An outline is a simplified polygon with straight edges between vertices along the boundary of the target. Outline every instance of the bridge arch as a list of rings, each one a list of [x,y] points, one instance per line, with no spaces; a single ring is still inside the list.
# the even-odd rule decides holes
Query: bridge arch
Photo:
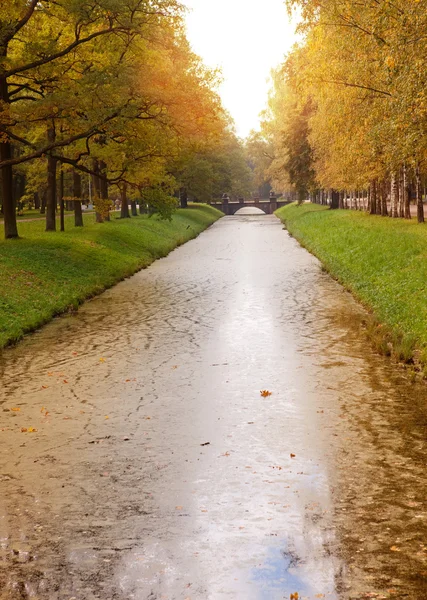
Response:
[[[265,211],[260,208],[256,207],[242,207],[233,214],[236,216],[240,216],[238,215],[245,216],[243,215],[251,216],[255,216],[264,215],[268,214]]]

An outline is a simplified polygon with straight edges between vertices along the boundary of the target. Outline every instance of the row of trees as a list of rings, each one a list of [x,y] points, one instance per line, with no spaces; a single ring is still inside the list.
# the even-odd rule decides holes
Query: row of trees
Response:
[[[109,217],[111,186],[122,197],[122,216],[127,216],[128,200],[139,198],[166,216],[170,214],[179,195],[184,206],[188,197],[204,201],[225,191],[237,194],[248,193],[251,177],[243,149],[215,90],[219,77],[217,72],[206,68],[189,47],[183,23],[184,8],[175,0],[13,0],[0,7],[0,139],[1,201],[6,238],[18,237],[16,214],[17,201],[35,203],[46,215],[46,230],[55,230],[58,197],[74,203],[77,225],[81,225],[81,198],[89,177],[98,222]]]
[[[427,171],[427,47],[426,43],[427,19],[427,0],[395,0],[384,2],[365,0],[356,3],[345,0],[288,0],[288,9],[298,8],[302,18],[300,28],[302,39],[274,75],[274,85],[261,133],[253,134],[251,142],[263,151],[264,176],[280,188],[292,188],[302,200],[310,194],[319,202],[329,201],[334,208],[350,206],[364,207],[372,213],[410,218],[410,201],[417,200],[419,222],[424,220],[422,193]]]

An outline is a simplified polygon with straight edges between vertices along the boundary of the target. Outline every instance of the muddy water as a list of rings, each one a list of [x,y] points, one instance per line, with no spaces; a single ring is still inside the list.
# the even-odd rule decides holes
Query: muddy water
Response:
[[[59,319],[3,355],[0,418],[0,598],[52,600],[228,600],[278,600],[299,592],[299,598],[332,600],[374,598],[427,599],[426,442],[427,388],[411,383],[384,359],[373,354],[361,331],[364,314],[347,293],[322,272],[317,261],[297,245],[274,217],[225,217],[202,236],[81,308],[78,314]],[[273,393],[262,399],[260,390]]]

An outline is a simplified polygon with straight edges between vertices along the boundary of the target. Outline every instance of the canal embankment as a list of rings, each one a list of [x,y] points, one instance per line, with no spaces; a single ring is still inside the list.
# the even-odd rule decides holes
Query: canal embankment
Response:
[[[94,215],[85,215],[85,227],[73,228],[65,232],[44,232],[44,221],[21,223],[20,228],[21,240],[0,240],[0,349],[21,339],[24,334],[36,329],[61,313],[76,309],[83,302],[149,265],[157,259],[165,256],[175,248],[194,238],[223,215],[219,211],[206,205],[194,205],[186,209],[179,209],[169,221],[143,215],[129,219],[112,218],[110,222],[96,225]]]
[[[293,204],[278,210],[276,214],[282,221],[291,235],[305,248],[319,259],[326,270],[348,290],[369,310],[371,317],[366,324],[368,334],[377,350],[402,362],[412,364],[427,375],[427,305],[425,301],[427,282],[427,228],[418,224],[414,220],[388,219],[356,211],[331,211],[326,207],[310,204],[299,206]]]

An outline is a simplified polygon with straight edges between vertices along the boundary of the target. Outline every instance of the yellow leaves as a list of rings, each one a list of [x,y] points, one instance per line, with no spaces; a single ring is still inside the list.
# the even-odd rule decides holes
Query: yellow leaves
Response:
[[[387,56],[385,60],[385,65],[390,69],[394,69],[396,65],[396,62],[394,58],[390,56]]]
[[[10,410],[14,412],[20,412],[21,409],[18,407],[12,407]]]
[[[390,550],[394,552],[400,552],[401,550],[400,548],[394,545],[395,546],[390,547]]]
[[[33,427],[27,427],[29,428],[23,427],[21,427],[21,432],[24,433],[32,433],[37,432],[37,429]]]
[[[271,392],[267,390],[261,390],[260,393],[261,397],[266,398],[272,395],[272,392]]]
[[[299,600],[300,596],[299,598],[299,593],[297,592],[290,594],[290,600]]]

